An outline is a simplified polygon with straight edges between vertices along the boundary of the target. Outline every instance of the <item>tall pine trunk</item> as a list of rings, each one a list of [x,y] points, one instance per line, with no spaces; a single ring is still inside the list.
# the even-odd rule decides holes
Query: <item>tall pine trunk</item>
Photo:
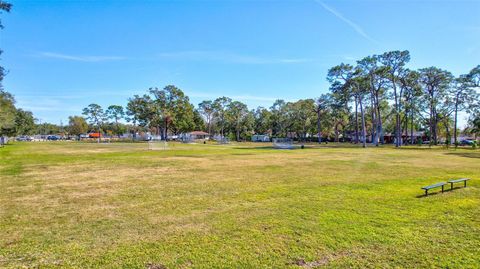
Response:
[[[339,142],[339,138],[338,125],[340,123],[336,123],[335,126],[335,142],[339,143],[337,142]]]
[[[365,119],[365,115],[362,102],[362,98],[360,97],[359,96],[359,101],[361,114],[362,128],[362,147],[365,148],[366,146],[366,132]]]
[[[168,118],[165,118],[164,135],[163,133],[164,137],[164,140],[167,141],[168,141]]]
[[[238,125],[240,125],[237,121],[236,132],[236,141],[239,142],[240,142],[240,126]]]
[[[414,145],[414,136],[413,134],[414,130],[413,132],[414,126],[414,116],[413,103],[413,99],[412,101],[410,120],[411,127],[410,127],[411,145]]]
[[[435,134],[434,121],[434,112],[433,89],[430,88],[430,112],[429,127],[430,131],[429,138],[429,144],[431,145],[433,141],[431,140],[433,139]]]
[[[457,124],[458,102],[458,94],[455,99],[455,103],[454,120],[454,144],[456,148],[458,143],[457,140]]]
[[[438,136],[437,132],[438,126],[438,115],[436,111],[436,108],[434,108],[434,115],[433,132],[434,144],[437,145],[438,143]]]
[[[136,132],[137,134],[136,127],[136,121],[134,121],[133,126],[134,127],[133,130],[132,141],[135,141],[136,139]]]
[[[224,138],[224,118],[222,115],[221,124],[221,136],[223,140]]]
[[[376,129],[376,110],[374,109],[374,105],[373,94],[371,97],[371,114],[372,120],[371,137],[371,143],[375,145],[379,143],[376,143],[376,136],[377,138]]]
[[[399,115],[399,98],[397,94],[396,84],[395,80],[395,76],[396,75],[392,74],[393,80],[392,78],[392,82],[394,93],[394,102],[395,102],[394,106],[396,118],[395,116],[395,135],[396,139],[395,144],[396,148],[400,146],[399,140],[400,142],[399,123],[400,120]]]
[[[101,139],[100,125],[98,125],[98,133],[99,135],[98,136],[97,143],[100,143]]]
[[[209,135],[210,137],[211,133],[211,120],[209,116],[208,118],[207,121],[208,119],[207,127]]]
[[[381,111],[379,99],[378,95],[378,91],[375,96],[376,107],[377,113],[377,136],[379,136],[380,143],[383,144],[385,143],[384,139],[383,130],[383,124],[381,116]]]
[[[319,109],[317,112],[317,127],[318,139],[318,143],[321,144],[322,137],[321,136],[321,113]]]
[[[449,126],[448,117],[444,117],[444,122],[446,134],[446,139],[445,143],[447,148],[448,148],[451,142],[451,137],[450,130]]]
[[[356,96],[355,99],[355,144],[358,144],[359,140],[358,131],[359,133],[358,124],[358,100]]]

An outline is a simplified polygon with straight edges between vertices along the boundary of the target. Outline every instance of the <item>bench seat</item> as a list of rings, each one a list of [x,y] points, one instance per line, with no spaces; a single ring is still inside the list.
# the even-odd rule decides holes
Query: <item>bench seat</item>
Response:
[[[471,179],[468,178],[463,178],[459,179],[452,179],[447,182],[451,184],[451,189],[453,189],[453,184],[455,183],[464,182],[464,187],[468,186],[467,185],[467,181]]]
[[[428,191],[431,189],[439,187],[442,187],[442,192],[444,192],[444,186],[448,183],[444,182],[439,182],[441,183],[438,183],[431,185],[420,188],[424,190],[425,190],[425,194],[426,196],[428,195]]]

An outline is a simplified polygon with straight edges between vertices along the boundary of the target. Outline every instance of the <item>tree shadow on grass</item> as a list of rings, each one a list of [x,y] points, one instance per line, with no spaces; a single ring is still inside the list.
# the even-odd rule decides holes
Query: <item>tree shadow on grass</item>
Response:
[[[273,147],[275,146],[264,146],[246,147],[233,147],[234,149],[245,150],[267,150],[286,151],[295,151],[299,150],[302,151],[309,150],[318,149],[320,148],[315,148],[310,146],[306,146],[302,149],[300,145],[294,145],[294,148],[287,149],[277,148]]]
[[[396,148],[395,147],[391,147],[392,149],[401,150],[438,150],[445,149],[447,148],[436,146],[432,147],[424,146],[412,146],[408,145],[410,146],[404,146]]]
[[[480,159],[480,152],[449,152],[451,153],[446,153],[444,154],[457,156],[461,157],[472,158],[476,158]]]
[[[267,149],[273,149],[273,146],[254,146],[252,147],[233,147],[233,149],[250,150]]]

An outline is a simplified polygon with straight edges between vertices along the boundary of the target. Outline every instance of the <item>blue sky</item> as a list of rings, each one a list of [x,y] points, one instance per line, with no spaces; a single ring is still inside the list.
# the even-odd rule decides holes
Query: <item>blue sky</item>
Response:
[[[91,103],[125,105],[128,97],[146,92],[149,87],[173,84],[184,90],[195,105],[205,99],[212,99],[224,95],[245,102],[252,108],[260,105],[269,107],[275,99],[296,100],[302,98],[313,98],[327,91],[329,86],[325,78],[328,68],[342,62],[351,63],[365,56],[391,50],[410,50],[412,58],[409,68],[420,68],[434,65],[451,71],[456,75],[465,73],[480,63],[480,1],[361,1],[186,1],[22,1],[12,1],[14,6],[11,14],[1,14],[5,28],[0,34],[0,46],[4,51],[1,64],[10,71],[3,84],[7,90],[15,95],[19,106],[32,111],[41,122],[66,123],[69,115],[80,115],[83,107]]]

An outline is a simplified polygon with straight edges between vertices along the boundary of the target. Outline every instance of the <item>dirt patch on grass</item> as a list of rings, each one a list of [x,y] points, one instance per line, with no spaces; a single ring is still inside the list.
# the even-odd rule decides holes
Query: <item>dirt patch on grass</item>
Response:
[[[148,263],[146,266],[147,269],[167,269],[167,267],[165,265],[157,263]]]
[[[328,264],[330,260],[329,261],[328,257],[326,257],[316,261],[312,261],[308,262],[303,259],[298,259],[288,265],[296,265],[303,268],[316,268]]]
[[[301,258],[296,259],[292,262],[287,264],[288,265],[295,265],[304,268],[316,268],[321,267],[327,265],[331,262],[338,259],[351,255],[349,252],[345,251],[341,251],[341,252],[326,255],[319,259],[314,261],[306,261],[305,259]]]

